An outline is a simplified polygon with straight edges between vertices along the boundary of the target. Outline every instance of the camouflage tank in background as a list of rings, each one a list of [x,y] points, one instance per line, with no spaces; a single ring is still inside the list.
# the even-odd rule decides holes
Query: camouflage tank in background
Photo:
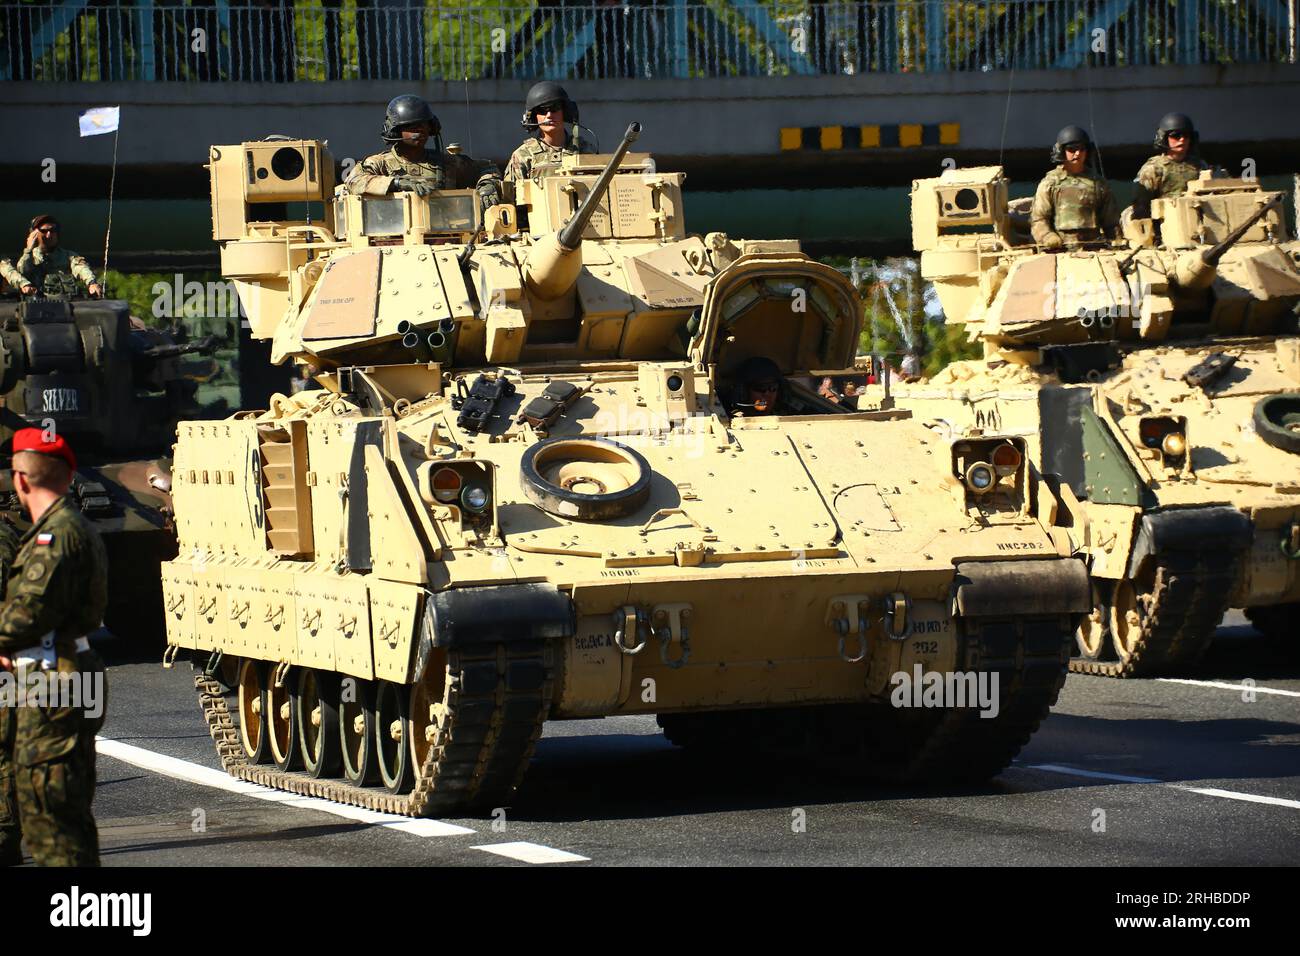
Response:
[[[194,386],[179,364],[182,356],[209,348],[210,341],[183,343],[171,332],[144,328],[130,318],[126,301],[63,297],[0,301],[0,447],[9,449],[14,431],[28,426],[49,429],[67,438],[79,458],[70,495],[103,537],[110,562],[108,628],[129,644],[162,637],[159,563],[176,555],[175,535],[171,529],[170,475],[166,462],[178,418],[195,415]],[[0,471],[0,510],[21,529],[27,527],[13,487],[12,472]]]
[[[1300,339],[1296,335],[1296,307],[1300,300],[1300,246],[1289,236],[1282,214],[1282,195],[1248,181],[1201,176],[1183,196],[1154,201],[1151,220],[1123,219],[1123,239],[1046,254],[1032,244],[1007,206],[1007,182],[998,166],[955,170],[912,184],[912,228],[923,276],[935,284],[947,322],[964,324],[970,337],[983,343],[984,360],[953,363],[925,384],[893,387],[891,401],[961,436],[991,431],[1022,436],[1041,471],[1057,474],[1080,503],[1095,609],[1079,630],[1073,670],[1112,676],[1161,673],[1195,662],[1204,651],[1227,608],[1241,606],[1264,632],[1292,642],[1300,587]]]
[[[269,409],[179,425],[174,474],[180,557],[164,564],[169,660],[185,651],[224,768],[242,779],[383,811],[420,815],[502,805],[524,772],[545,720],[655,714],[670,740],[692,747],[811,752],[888,780],[971,781],[997,774],[1032,734],[1060,691],[1076,620],[1088,609],[1086,574],[1069,537],[1067,507],[1026,462],[1024,441],[993,434],[947,442],[900,411],[852,413],[800,384],[809,374],[852,367],[863,305],[844,276],[800,253],[797,241],[752,242],[685,232],[681,173],[656,172],[647,155],[629,153],[635,126],[612,156],[573,156],[518,187],[517,204],[481,213],[473,190],[368,197],[329,193],[329,154],[314,140],[212,148],[214,233],[256,336],[313,377],[319,388],[273,397]],[[328,203],[322,222],[284,222],[259,214],[279,197],[307,195]],[[775,369],[777,402],[765,415],[737,371],[760,355]],[[924,674],[970,689],[936,697]],[[975,684],[992,691],[981,711]]]

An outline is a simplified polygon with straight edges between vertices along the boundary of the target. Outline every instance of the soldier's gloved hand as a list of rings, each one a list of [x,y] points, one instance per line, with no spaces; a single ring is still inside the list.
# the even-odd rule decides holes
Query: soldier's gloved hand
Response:
[[[491,207],[502,203],[502,199],[499,185],[496,181],[488,180],[477,185],[477,192],[480,198],[481,208],[484,212]]]
[[[30,284],[25,284],[20,287],[21,294],[26,295],[31,295],[35,294],[36,290],[34,286]]]
[[[1062,237],[1057,232],[1051,232],[1046,234],[1040,244],[1043,249],[1054,250],[1062,248],[1064,244]]]
[[[421,197],[430,195],[434,190],[432,184],[423,179],[409,176],[395,176],[392,181],[392,191],[410,191]]]

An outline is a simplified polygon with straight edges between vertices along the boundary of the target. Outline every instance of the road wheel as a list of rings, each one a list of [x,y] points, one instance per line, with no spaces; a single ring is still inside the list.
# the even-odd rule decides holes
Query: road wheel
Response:
[[[370,682],[347,678],[341,683],[338,713],[344,778],[355,785],[371,785],[378,780],[378,764],[375,740],[374,688]]]
[[[295,675],[286,674],[281,684],[277,685],[273,680],[268,688],[270,744],[274,763],[279,770],[286,771],[297,770],[301,765],[301,755],[298,737],[298,723],[296,717],[296,696],[292,691]]]
[[[374,734],[379,774],[383,784],[391,793],[400,794],[408,792],[413,785],[414,779],[411,741],[412,733],[409,709],[411,690],[405,686],[386,681],[379,681],[376,692]]]
[[[446,657],[444,649],[436,649],[427,665],[424,678],[411,686],[409,711],[410,719],[409,743],[414,773],[418,775],[425,764],[430,747],[437,734],[438,729],[446,719],[447,710],[445,702],[446,670]]]
[[[1078,653],[1084,659],[1095,661],[1102,660],[1110,655],[1111,631],[1111,615],[1110,596],[1113,586],[1111,582],[1093,580],[1091,584],[1092,604],[1092,611],[1080,621],[1075,634]]]
[[[1125,578],[1114,584],[1110,613],[1111,644],[1120,661],[1127,662],[1140,652],[1147,635],[1147,610],[1150,605],[1152,597],[1150,586]]]
[[[240,738],[245,754],[250,762],[257,764],[269,763],[272,758],[270,747],[269,723],[266,718],[269,711],[267,689],[267,668],[264,662],[248,659],[240,661],[237,684],[238,709],[240,720]]]
[[[340,773],[342,757],[340,746],[338,701],[339,682],[337,674],[299,667],[295,690],[295,716],[303,766],[310,775],[317,778],[334,777]]]

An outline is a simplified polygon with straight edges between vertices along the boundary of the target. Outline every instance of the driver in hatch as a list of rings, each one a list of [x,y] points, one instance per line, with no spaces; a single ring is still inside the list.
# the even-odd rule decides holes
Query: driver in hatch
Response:
[[[784,377],[779,367],[772,359],[762,356],[754,356],[742,362],[735,372],[737,399],[733,403],[732,414],[749,416],[781,414],[784,410]]]

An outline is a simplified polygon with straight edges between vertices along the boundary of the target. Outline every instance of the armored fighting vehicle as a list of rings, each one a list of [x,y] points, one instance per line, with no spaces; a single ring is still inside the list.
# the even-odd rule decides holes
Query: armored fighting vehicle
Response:
[[[384,811],[418,816],[500,804],[520,780],[546,719],[656,714],[671,740],[696,747],[729,741],[809,749],[893,780],[982,780],[1002,769],[1043,719],[1063,683],[1074,625],[1088,607],[1086,573],[1070,539],[1068,507],[1026,461],[1024,440],[994,435],[948,442],[900,411],[850,412],[800,384],[808,372],[851,367],[864,311],[852,286],[835,270],[800,254],[796,242],[749,242],[685,232],[680,174],[656,172],[647,155],[630,153],[635,124],[613,155],[571,157],[519,188],[515,203],[481,213],[473,190],[366,197],[330,193],[330,160],[321,142],[248,143],[211,150],[214,232],[257,337],[272,339],[275,360],[295,362],[320,385],[220,421],[180,424],[173,486],[181,555],[164,566],[170,664],[184,650],[224,768],[246,780]],[[753,401],[735,369],[758,355],[780,367],[777,404]],[[292,195],[326,204],[315,223],[259,220],[259,206]]]
[[[179,342],[173,333],[132,324],[126,301],[56,296],[0,301],[0,444],[7,448],[16,430],[33,425],[66,436],[79,458],[70,494],[103,537],[110,563],[109,602],[104,621],[111,631],[130,642],[161,637],[162,604],[158,570],[161,561],[175,556],[175,537],[170,526],[170,475],[165,461],[157,457],[168,452],[177,419],[195,414],[195,383],[182,374],[180,356],[207,348],[210,342]],[[0,511],[21,530],[27,526],[14,490],[11,471],[0,472]]]
[[[1182,196],[1153,202],[1151,219],[1124,218],[1122,239],[1050,253],[1038,250],[1007,205],[1007,182],[999,167],[957,169],[912,185],[912,229],[924,276],[934,282],[948,322],[964,323],[971,338],[984,343],[983,361],[955,363],[926,384],[894,387],[891,398],[923,419],[946,423],[953,435],[1010,434],[1022,437],[1041,470],[1058,474],[1084,507],[1082,533],[1091,573],[1094,610],[1078,631],[1073,670],[1111,676],[1158,673],[1195,662],[1208,645],[1227,607],[1245,607],[1258,628],[1292,640],[1300,587],[1300,350],[1295,310],[1300,298],[1300,246],[1287,233],[1280,193],[1265,191],[1255,182],[1202,175]]]

